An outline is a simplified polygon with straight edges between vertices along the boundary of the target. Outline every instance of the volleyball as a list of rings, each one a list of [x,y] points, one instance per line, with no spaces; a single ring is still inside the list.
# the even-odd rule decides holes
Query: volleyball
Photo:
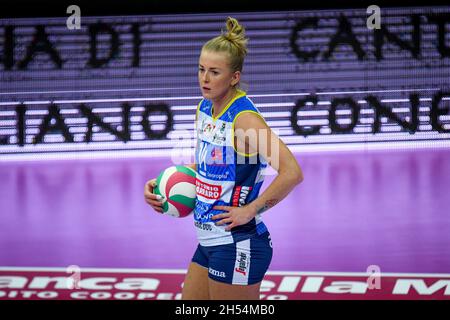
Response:
[[[196,198],[196,172],[192,169],[181,165],[169,167],[162,171],[157,178],[156,185],[154,192],[156,195],[160,195],[163,199],[163,214],[181,218],[190,215],[194,210]]]

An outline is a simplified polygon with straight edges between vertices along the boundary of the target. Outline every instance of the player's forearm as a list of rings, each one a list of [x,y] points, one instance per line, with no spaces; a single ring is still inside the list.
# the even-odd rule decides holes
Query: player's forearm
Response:
[[[279,173],[266,190],[256,199],[249,204],[253,209],[257,213],[261,213],[268,210],[274,206],[282,200],[291,192],[294,187],[303,181],[303,176],[301,172],[295,173],[290,172],[290,170],[286,170]]]

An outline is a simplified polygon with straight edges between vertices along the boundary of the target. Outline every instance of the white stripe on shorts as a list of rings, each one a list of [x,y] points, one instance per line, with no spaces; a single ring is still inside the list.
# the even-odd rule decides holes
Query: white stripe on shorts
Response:
[[[233,271],[233,275],[232,284],[247,285],[248,283],[250,267],[250,238],[236,243],[236,256],[235,267]]]

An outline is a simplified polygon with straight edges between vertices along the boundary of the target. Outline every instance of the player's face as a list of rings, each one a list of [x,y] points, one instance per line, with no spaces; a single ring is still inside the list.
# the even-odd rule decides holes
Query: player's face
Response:
[[[198,73],[199,83],[203,97],[210,100],[215,101],[219,100],[226,96],[233,87],[233,86],[239,82],[240,71],[232,72],[229,66],[229,56],[225,53],[202,50],[199,61],[199,69]]]

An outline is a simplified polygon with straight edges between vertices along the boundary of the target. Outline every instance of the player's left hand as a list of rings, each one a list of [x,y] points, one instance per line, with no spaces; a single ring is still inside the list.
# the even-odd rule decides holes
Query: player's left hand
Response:
[[[217,226],[222,225],[227,223],[231,223],[224,230],[229,231],[234,227],[245,224],[251,220],[256,216],[256,210],[251,206],[247,205],[242,207],[224,206],[214,206],[213,209],[218,210],[227,211],[223,213],[212,216],[212,221],[222,219],[216,223]]]

